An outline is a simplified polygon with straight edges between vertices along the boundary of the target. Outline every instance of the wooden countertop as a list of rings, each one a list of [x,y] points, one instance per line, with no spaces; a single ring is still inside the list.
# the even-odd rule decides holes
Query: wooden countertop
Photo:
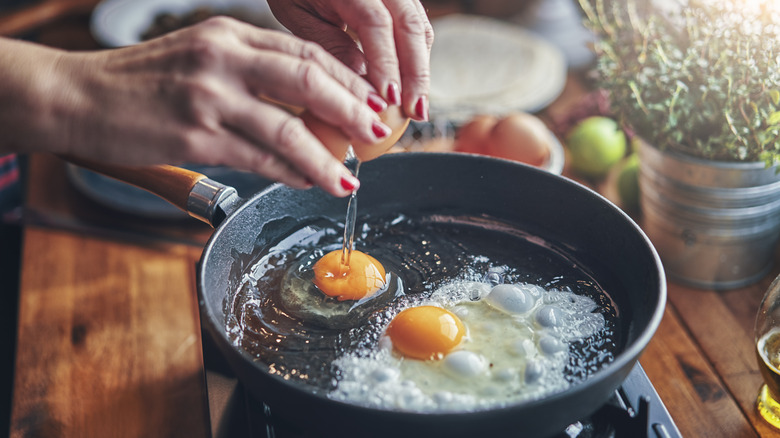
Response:
[[[201,249],[197,244],[208,232],[194,226],[192,242],[166,241],[139,229],[112,234],[113,227],[93,219],[82,218],[77,221],[93,224],[95,232],[60,221],[26,225],[24,232],[17,360],[12,419],[12,436],[134,437],[151,436],[210,436],[203,363],[194,278]],[[754,358],[752,325],[761,298],[777,271],[754,286],[727,292],[696,290],[669,283],[669,300],[663,321],[640,361],[684,436],[723,437],[771,436],[775,431],[756,415],[754,403],[761,380]],[[32,162],[27,206],[35,212],[59,198],[82,208],[90,202],[68,186],[62,162],[47,156],[34,156]],[[62,211],[52,217],[67,217]]]
[[[209,436],[211,432],[205,388],[203,357],[195,289],[195,264],[210,230],[197,224],[182,227],[124,218],[100,208],[68,186],[62,162],[48,156],[32,156],[26,205],[31,220],[24,228],[17,351],[11,432],[13,437],[96,437]],[[778,267],[754,286],[726,292],[690,289],[669,282],[669,298],[664,319],[640,361],[684,437],[722,437],[774,436],[777,432],[759,417],[753,404],[761,383],[753,346],[753,321],[762,295],[779,271]],[[82,15],[37,32],[37,40],[74,49],[95,48],[86,30],[86,19]],[[571,93],[567,91],[557,104],[562,105]]]

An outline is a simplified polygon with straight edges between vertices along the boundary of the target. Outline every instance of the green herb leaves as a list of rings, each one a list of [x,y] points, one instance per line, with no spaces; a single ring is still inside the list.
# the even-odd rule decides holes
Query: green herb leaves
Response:
[[[619,119],[647,141],[661,148],[671,148],[690,155],[717,160],[764,161],[771,163],[780,160],[780,26],[780,10],[771,0],[756,0],[752,5],[692,0],[678,11],[654,10],[650,2],[612,2],[605,0],[580,0],[588,25],[599,37],[595,45],[600,86],[609,91],[612,110]]]

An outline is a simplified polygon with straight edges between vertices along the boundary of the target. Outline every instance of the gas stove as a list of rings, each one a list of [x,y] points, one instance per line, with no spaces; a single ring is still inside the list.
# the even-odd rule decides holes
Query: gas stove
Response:
[[[621,438],[626,437],[671,438],[682,437],[667,410],[641,366],[637,363],[625,381],[615,392],[606,404],[591,416],[571,424],[567,428],[551,438]],[[253,438],[300,438],[302,437],[276,421],[267,406],[252,397],[222,364],[211,365],[207,362],[206,366],[207,370],[206,375],[212,434],[214,438],[240,437]]]

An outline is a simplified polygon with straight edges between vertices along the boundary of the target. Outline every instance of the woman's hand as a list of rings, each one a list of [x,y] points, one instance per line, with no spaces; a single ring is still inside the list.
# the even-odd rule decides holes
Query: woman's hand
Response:
[[[269,4],[277,19],[295,34],[308,40],[315,41],[358,73],[366,75],[388,103],[401,105],[408,117],[425,121],[428,117],[428,95],[430,76],[429,58],[433,37],[433,31],[424,9],[418,0],[268,0]],[[346,32],[347,28],[356,33],[360,45]]]
[[[257,97],[261,96],[311,110],[313,114],[363,142],[374,142],[389,134],[389,128],[380,122],[376,112],[387,108],[374,87],[319,46],[281,32],[260,29],[223,16],[136,46],[99,52],[64,52],[23,42],[0,39],[0,101],[12,101],[18,104],[0,106],[0,131],[6,133],[0,141],[0,151],[23,152],[36,150],[67,154],[121,164],[136,165],[191,162],[212,165],[223,165],[256,172],[299,189],[316,184],[335,196],[346,196],[359,184],[346,167],[329,153],[299,118]]]

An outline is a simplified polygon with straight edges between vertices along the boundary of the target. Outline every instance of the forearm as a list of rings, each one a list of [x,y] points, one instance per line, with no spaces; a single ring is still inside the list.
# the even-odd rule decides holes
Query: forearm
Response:
[[[57,67],[65,52],[30,43],[8,39],[0,38],[0,133],[0,153],[52,152],[59,153],[67,152],[72,135],[69,122],[72,106],[68,103],[72,80],[66,73]]]

